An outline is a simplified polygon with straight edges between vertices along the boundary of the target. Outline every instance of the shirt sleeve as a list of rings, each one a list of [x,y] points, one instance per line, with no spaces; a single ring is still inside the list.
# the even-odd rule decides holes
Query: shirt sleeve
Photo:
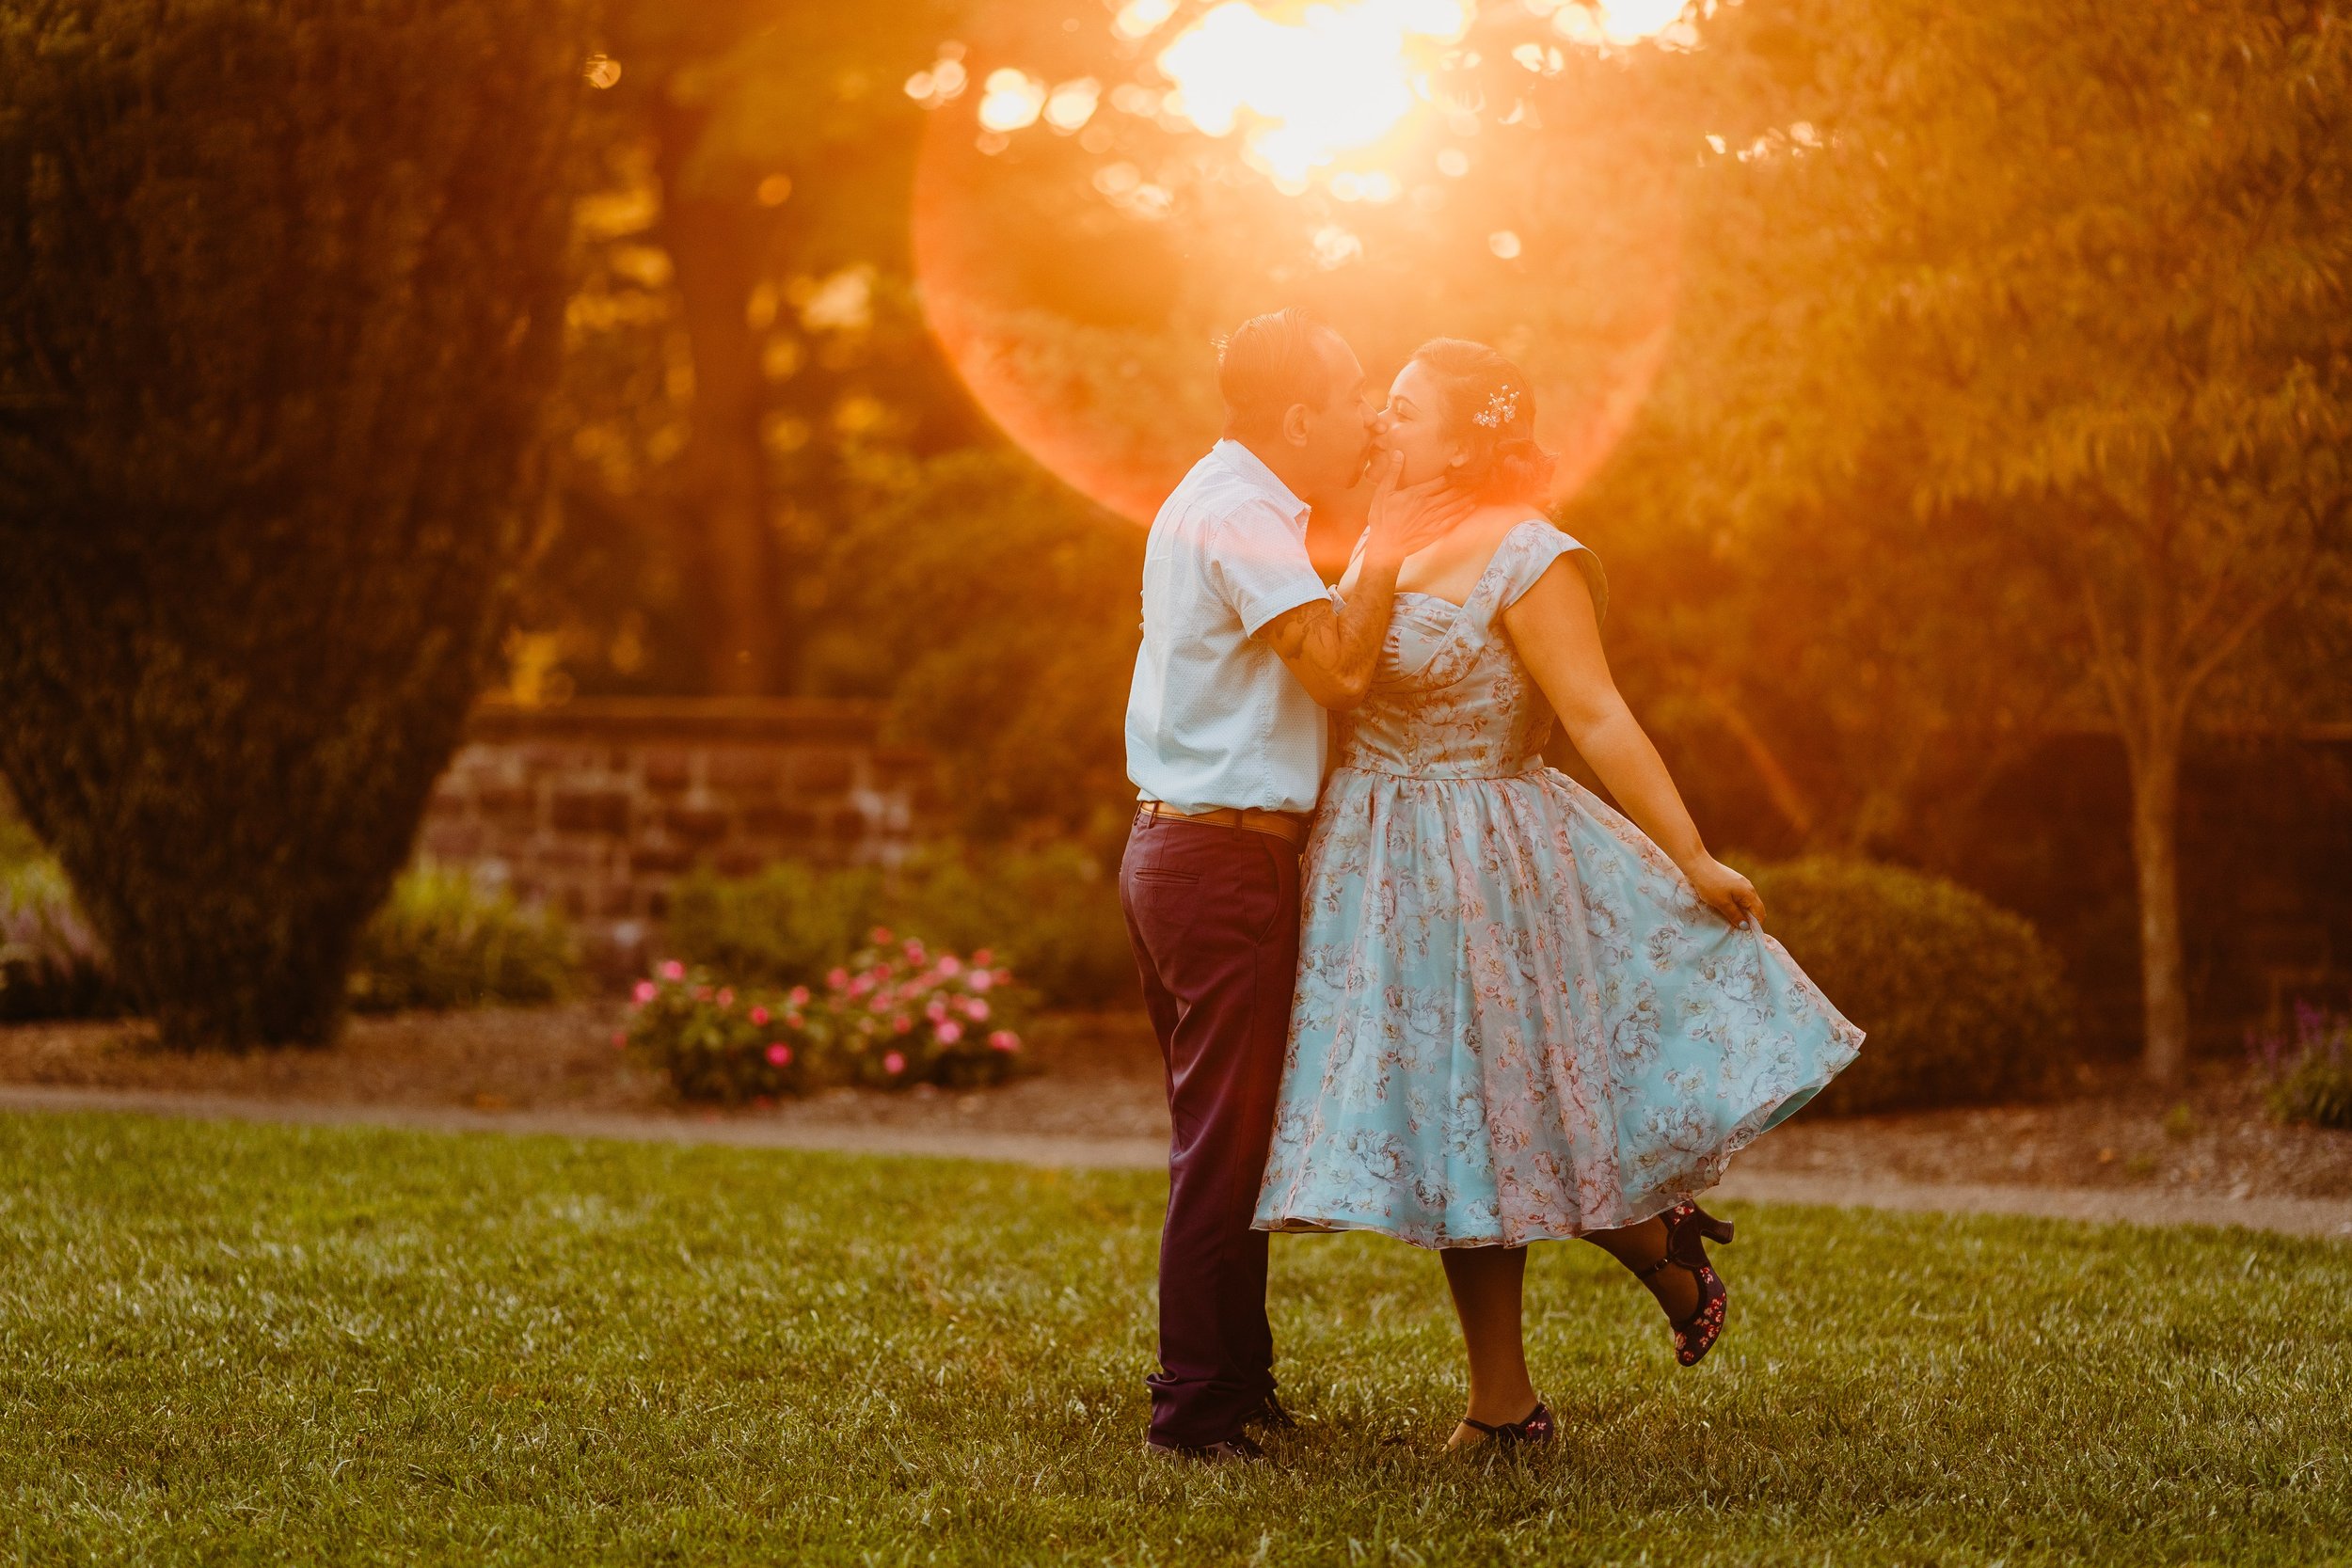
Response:
[[[1209,563],[1213,578],[1240,620],[1247,635],[1254,637],[1271,620],[1304,604],[1330,601],[1330,591],[1314,570],[1295,526],[1270,505],[1251,503],[1239,508],[1219,521],[1209,533]]]

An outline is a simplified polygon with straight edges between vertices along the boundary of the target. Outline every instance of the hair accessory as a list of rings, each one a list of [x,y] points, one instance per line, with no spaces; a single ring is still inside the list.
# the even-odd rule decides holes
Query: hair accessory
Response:
[[[1516,420],[1518,409],[1518,401],[1516,389],[1504,388],[1491,393],[1483,408],[1472,416],[1472,422],[1486,428],[1499,429]]]

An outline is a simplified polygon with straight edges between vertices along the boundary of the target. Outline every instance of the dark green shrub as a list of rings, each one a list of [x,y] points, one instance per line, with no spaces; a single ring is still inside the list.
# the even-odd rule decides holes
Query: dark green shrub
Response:
[[[2266,1080],[2265,1091],[2272,1112],[2281,1120],[2352,1131],[2352,1016],[2332,1014],[2300,1000],[2296,1004],[2293,1037],[2249,1029],[2248,1050],[2258,1073]]]
[[[480,890],[464,869],[424,865],[405,872],[361,934],[350,981],[352,1005],[361,1011],[541,1004],[563,1000],[577,990],[581,966],[576,942],[567,923],[553,910],[525,911],[507,892]]]
[[[0,875],[23,865],[51,859],[30,829],[10,809],[5,795],[0,795]]]
[[[2306,1056],[2271,1088],[2267,1099],[2280,1119],[2352,1132],[2352,1053],[2340,1046],[2330,1053]]]
[[[1137,982],[1114,880],[1075,845],[1030,850],[930,847],[886,875],[870,869],[827,870],[784,862],[743,879],[723,879],[702,867],[681,880],[675,892],[664,933],[670,950],[739,986],[810,984],[850,958],[876,924],[960,953],[988,947],[1011,966],[1039,1001],[1053,1006],[1102,1006],[1133,998]]]
[[[1137,996],[1137,978],[1115,878],[1103,872],[1093,858],[1076,846],[1063,843],[1038,849],[969,853],[942,847],[916,857],[902,868],[884,904],[885,921],[897,929],[960,951],[989,947],[1009,965],[1046,1006],[1092,1008],[1130,1001]]]
[[[54,861],[38,853],[12,861],[0,858],[0,1021],[113,1016],[121,1008],[102,945],[77,909],[65,875]]]
[[[2058,961],[2026,921],[1945,879],[1890,866],[1842,859],[1810,858],[1750,872],[1768,907],[1766,929],[1782,942],[1837,1008],[1868,1034],[1860,1054],[1814,1102],[1832,1114],[1996,1101],[2044,1092],[2071,1047],[2074,1007]]]
[[[707,865],[698,865],[674,887],[664,925],[665,944],[686,963],[707,969],[738,988],[812,985],[858,949],[882,914],[881,872],[870,868],[825,869],[789,862],[775,863],[748,878],[721,878]]]
[[[0,769],[31,828],[58,856],[127,992],[172,1044],[325,1042],[336,1032],[355,939],[405,860],[426,797],[495,661],[510,580],[532,533],[539,411],[560,356],[566,282],[565,152],[585,49],[577,0],[421,0],[351,6],[322,0],[78,0],[13,9],[0,28]]]

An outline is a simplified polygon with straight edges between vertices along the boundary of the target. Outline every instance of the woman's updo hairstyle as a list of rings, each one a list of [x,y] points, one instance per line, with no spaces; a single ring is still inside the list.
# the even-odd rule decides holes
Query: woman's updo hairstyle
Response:
[[[1459,482],[1482,501],[1545,504],[1557,459],[1534,441],[1535,397],[1528,379],[1516,364],[1490,346],[1465,340],[1439,338],[1423,343],[1410,357],[1436,378],[1443,393],[1443,416],[1448,436],[1468,448],[1465,463],[1455,473]]]

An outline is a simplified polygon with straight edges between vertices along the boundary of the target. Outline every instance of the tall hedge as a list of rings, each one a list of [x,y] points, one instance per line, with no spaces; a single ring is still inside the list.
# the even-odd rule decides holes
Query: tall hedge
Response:
[[[534,515],[536,416],[557,364],[564,297],[564,158],[585,49],[576,0],[35,0],[0,10],[0,768],[31,825],[61,859],[130,995],[177,1044],[325,1042],[339,1026],[354,936],[405,859],[427,794],[493,661],[504,598]]]

